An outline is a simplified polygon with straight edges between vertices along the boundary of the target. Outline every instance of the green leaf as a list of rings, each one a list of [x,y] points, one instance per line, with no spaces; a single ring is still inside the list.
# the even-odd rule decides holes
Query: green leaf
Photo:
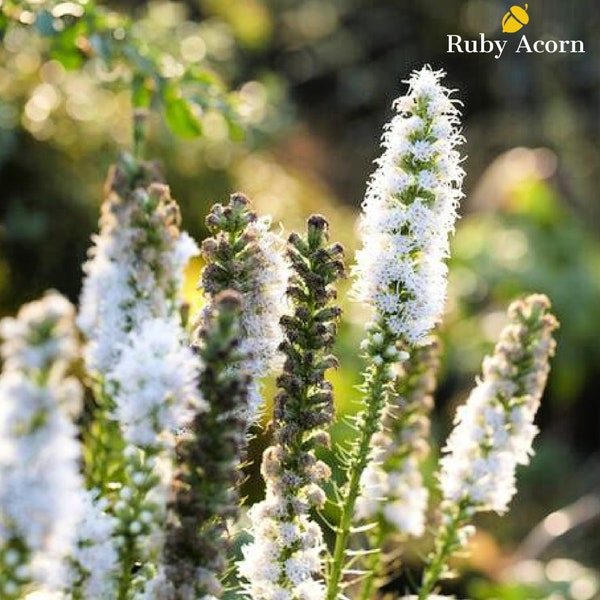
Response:
[[[235,142],[242,142],[245,138],[245,133],[244,129],[240,123],[232,119],[227,118],[227,121],[230,139]]]
[[[66,28],[57,35],[54,38],[50,52],[50,56],[60,62],[65,69],[70,70],[75,70],[81,67],[84,61],[84,55],[82,51],[78,46],[78,38],[85,38],[86,32],[85,26],[81,22],[77,22]]]
[[[200,136],[202,132],[201,125],[198,119],[185,99],[181,98],[172,98],[165,101],[165,114],[168,125],[175,135],[185,138],[195,138]]]
[[[149,108],[151,104],[153,96],[152,81],[148,77],[144,77],[138,74],[136,74],[133,79],[132,84],[132,103],[134,108]]]
[[[2,12],[0,12],[0,40],[3,40],[8,26],[9,20],[7,16]]]

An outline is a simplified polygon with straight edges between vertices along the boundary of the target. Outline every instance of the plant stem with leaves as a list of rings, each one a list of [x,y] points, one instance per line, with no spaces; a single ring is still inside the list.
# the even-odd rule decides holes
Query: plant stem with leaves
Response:
[[[361,495],[357,501],[356,514],[358,519],[376,519],[376,529],[367,533],[368,546],[372,551],[367,561],[366,573],[360,595],[361,600],[368,600],[372,594],[375,579],[384,575],[385,564],[383,558],[384,546],[394,542],[397,548],[411,536],[420,537],[425,529],[427,503],[429,495],[421,471],[423,464],[429,453],[430,413],[433,406],[433,393],[435,386],[435,376],[439,363],[439,342],[434,338],[425,346],[412,348],[409,358],[400,365],[393,384],[393,393],[383,416],[383,428],[373,437],[372,461],[363,475],[361,482]]]

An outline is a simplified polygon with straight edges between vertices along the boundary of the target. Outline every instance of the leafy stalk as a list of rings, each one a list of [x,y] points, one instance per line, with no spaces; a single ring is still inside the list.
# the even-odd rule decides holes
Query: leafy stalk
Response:
[[[341,589],[341,583],[345,562],[345,556],[357,499],[359,494],[361,477],[370,459],[372,438],[380,427],[381,417],[392,389],[393,374],[391,367],[397,360],[397,352],[395,348],[395,336],[383,325],[373,325],[369,332],[366,342],[366,354],[369,360],[364,375],[364,381],[361,388],[363,395],[362,403],[363,408],[355,418],[355,428],[358,433],[346,459],[348,481],[341,494],[343,500],[340,519],[336,534],[336,539],[327,589],[327,600],[337,600]]]

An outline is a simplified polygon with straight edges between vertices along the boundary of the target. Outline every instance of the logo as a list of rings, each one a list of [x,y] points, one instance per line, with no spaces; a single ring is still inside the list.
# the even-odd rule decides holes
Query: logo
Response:
[[[512,6],[502,19],[502,31],[505,33],[514,33],[518,31],[528,24],[529,20],[529,16],[526,11],[528,10],[528,4],[525,4],[523,8],[519,6]]]
[[[510,41],[506,39],[488,39],[484,33],[479,33],[478,39],[464,39],[459,35],[452,34],[447,36],[447,53],[472,54],[492,54],[496,60],[501,58]],[[585,53],[584,41],[580,40],[560,40],[549,38],[530,41],[524,33],[514,49],[514,53],[534,53],[539,54],[550,53],[571,54]],[[529,23],[530,17],[528,13],[529,5],[524,3],[524,6],[513,5],[503,18],[501,24],[503,33],[513,34],[519,31]]]

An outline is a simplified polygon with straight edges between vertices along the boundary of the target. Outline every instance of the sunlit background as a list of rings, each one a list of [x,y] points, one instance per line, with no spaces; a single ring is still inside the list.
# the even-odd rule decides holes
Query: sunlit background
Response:
[[[288,231],[300,228],[310,212],[323,212],[332,222],[332,236],[345,244],[349,263],[356,246],[355,220],[391,103],[411,70],[425,63],[448,71],[447,83],[464,103],[467,194],[453,245],[447,318],[440,332],[444,345],[434,429],[438,447],[447,434],[456,405],[465,398],[482,361],[503,325],[505,305],[514,297],[534,290],[549,294],[561,325],[551,379],[539,420],[541,430],[535,459],[519,476],[519,494],[508,517],[490,516],[480,520],[475,552],[460,564],[462,576],[444,589],[460,597],[526,600],[533,598],[588,600],[600,597],[600,342],[600,4],[595,0],[529,2],[529,39],[583,39],[586,54],[516,54],[508,49],[498,61],[488,54],[447,54],[447,34],[502,39],[500,20],[513,2],[502,0],[189,0],[185,2],[112,2],[109,7],[134,17],[133,35],[142,44],[161,49],[156,62],[165,80],[175,79],[198,64],[216,75],[230,91],[235,118],[215,100],[193,114],[198,131],[189,131],[176,114],[151,106],[146,156],[158,159],[182,209],[185,226],[199,241],[207,234],[202,221],[210,204],[239,189],[249,194],[260,212],[269,213]],[[52,2],[47,24],[35,16],[41,2],[31,2],[31,16],[22,17],[23,26],[3,30],[0,66],[0,312],[6,315],[52,286],[76,301],[81,283],[80,266],[96,225],[105,172],[119,151],[133,147],[131,74],[122,68],[105,69],[93,36],[59,36],[48,53],[48,38],[39,34],[44,27],[57,30],[82,14],[84,2]],[[346,317],[338,346],[342,369],[334,375],[340,412],[351,410],[360,368],[356,353],[362,313],[344,297],[341,293]],[[195,282],[200,265],[193,264],[187,291],[192,306],[198,304]],[[244,490],[252,500],[261,495],[260,480],[252,475]],[[268,441],[258,433],[252,447],[255,458]],[[391,581],[390,588],[401,589],[408,580]],[[114,28],[115,40],[126,33]]]

